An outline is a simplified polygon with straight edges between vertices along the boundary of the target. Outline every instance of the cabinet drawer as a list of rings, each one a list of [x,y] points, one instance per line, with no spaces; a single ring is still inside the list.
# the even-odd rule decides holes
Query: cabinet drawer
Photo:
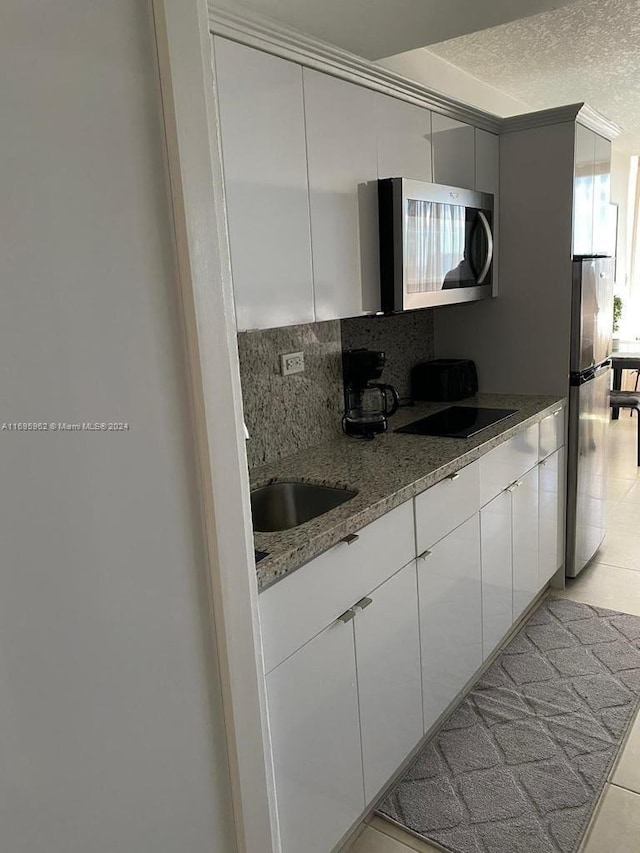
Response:
[[[541,420],[539,426],[539,459],[542,460],[549,456],[565,444],[565,419],[564,415],[565,411],[564,408],[558,410]]]
[[[268,672],[321,631],[346,610],[415,557],[415,539],[412,501],[408,501],[360,530],[351,544],[341,542],[259,595],[259,604],[265,671]]]
[[[485,454],[480,460],[480,492],[481,506],[485,505],[509,485],[521,477],[538,462],[539,444],[539,425],[535,424]]]
[[[421,553],[450,532],[479,510],[480,487],[479,462],[475,462],[432,487],[415,498],[417,554]]]

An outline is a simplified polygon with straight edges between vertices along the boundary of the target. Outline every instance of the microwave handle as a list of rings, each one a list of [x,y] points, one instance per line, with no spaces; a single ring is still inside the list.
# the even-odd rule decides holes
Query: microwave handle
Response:
[[[482,210],[478,210],[478,216],[484,229],[487,241],[487,256],[483,267],[477,280],[477,284],[480,285],[484,282],[493,258],[494,247],[493,238],[490,225],[485,214]]]

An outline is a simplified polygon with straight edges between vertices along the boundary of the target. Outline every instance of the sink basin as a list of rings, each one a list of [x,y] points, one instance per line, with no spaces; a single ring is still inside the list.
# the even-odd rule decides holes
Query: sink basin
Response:
[[[251,503],[253,518],[253,530],[259,532],[271,532],[289,529],[315,518],[353,498],[358,492],[342,488],[335,488],[306,483],[278,482],[254,490],[251,494]]]

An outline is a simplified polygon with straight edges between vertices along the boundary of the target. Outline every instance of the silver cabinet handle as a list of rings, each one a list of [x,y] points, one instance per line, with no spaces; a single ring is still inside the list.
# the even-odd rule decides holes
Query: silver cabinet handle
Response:
[[[553,414],[554,417],[558,416],[560,414],[561,410],[556,410]]]
[[[371,605],[374,601],[369,597],[365,596],[354,605],[354,608],[359,608],[357,609],[363,610],[367,607]]]
[[[353,534],[349,534],[342,539],[340,541],[349,545],[353,544],[354,543],[360,539],[358,538],[360,538],[358,534],[352,533]]]
[[[460,474],[461,473],[457,472],[448,477],[449,480],[452,481],[457,480],[455,479],[459,478]]]
[[[355,618],[356,614],[355,610],[353,608],[349,608],[349,609],[339,616],[337,620],[342,622],[346,624],[351,621]]]
[[[428,549],[419,554],[417,558],[419,560],[423,560],[430,556],[432,554],[431,550]]]
[[[478,216],[485,231],[488,246],[487,251],[487,257],[485,263],[477,281],[477,285],[481,285],[485,279],[492,261],[494,249],[493,237],[489,223],[483,211],[479,210],[478,212]]]

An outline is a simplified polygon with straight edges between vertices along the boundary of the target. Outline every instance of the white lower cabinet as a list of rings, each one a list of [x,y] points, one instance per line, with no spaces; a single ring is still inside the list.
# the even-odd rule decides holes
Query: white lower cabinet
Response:
[[[353,622],[344,623],[338,620],[271,672],[266,679],[279,820],[283,853],[328,853],[363,811],[364,800]]]
[[[278,808],[283,853],[328,853],[339,841],[423,736],[421,677],[416,568],[414,560],[356,603],[341,617],[269,673],[266,678]]]
[[[505,489],[483,508],[480,513],[482,581],[483,660],[487,658],[510,629],[513,623],[512,529],[512,520],[511,493]]]
[[[564,487],[565,451],[562,447],[540,463],[538,467],[539,479],[539,588],[547,583],[564,562],[564,526],[565,492]]]
[[[537,423],[444,481],[378,519],[259,596],[265,661],[270,668],[266,680],[282,853],[329,853],[377,796],[426,733],[493,652],[563,561],[565,447],[559,447],[537,465]],[[480,510],[480,489],[490,496]],[[548,434],[556,442],[562,437],[555,427]],[[520,477],[516,482],[505,480],[509,474]]]
[[[418,583],[421,635],[423,687],[424,727],[427,731],[482,663],[482,623],[479,513],[476,514],[435,544],[426,556],[418,562]]]
[[[416,567],[413,561],[367,597],[364,610],[358,609],[355,626],[357,671],[364,770],[365,800],[370,802],[422,737],[423,729]]]
[[[535,466],[522,477],[512,488],[511,494],[512,502],[513,571],[513,618],[515,622],[536,596],[540,589],[538,573],[539,500],[538,479],[538,466]]]

